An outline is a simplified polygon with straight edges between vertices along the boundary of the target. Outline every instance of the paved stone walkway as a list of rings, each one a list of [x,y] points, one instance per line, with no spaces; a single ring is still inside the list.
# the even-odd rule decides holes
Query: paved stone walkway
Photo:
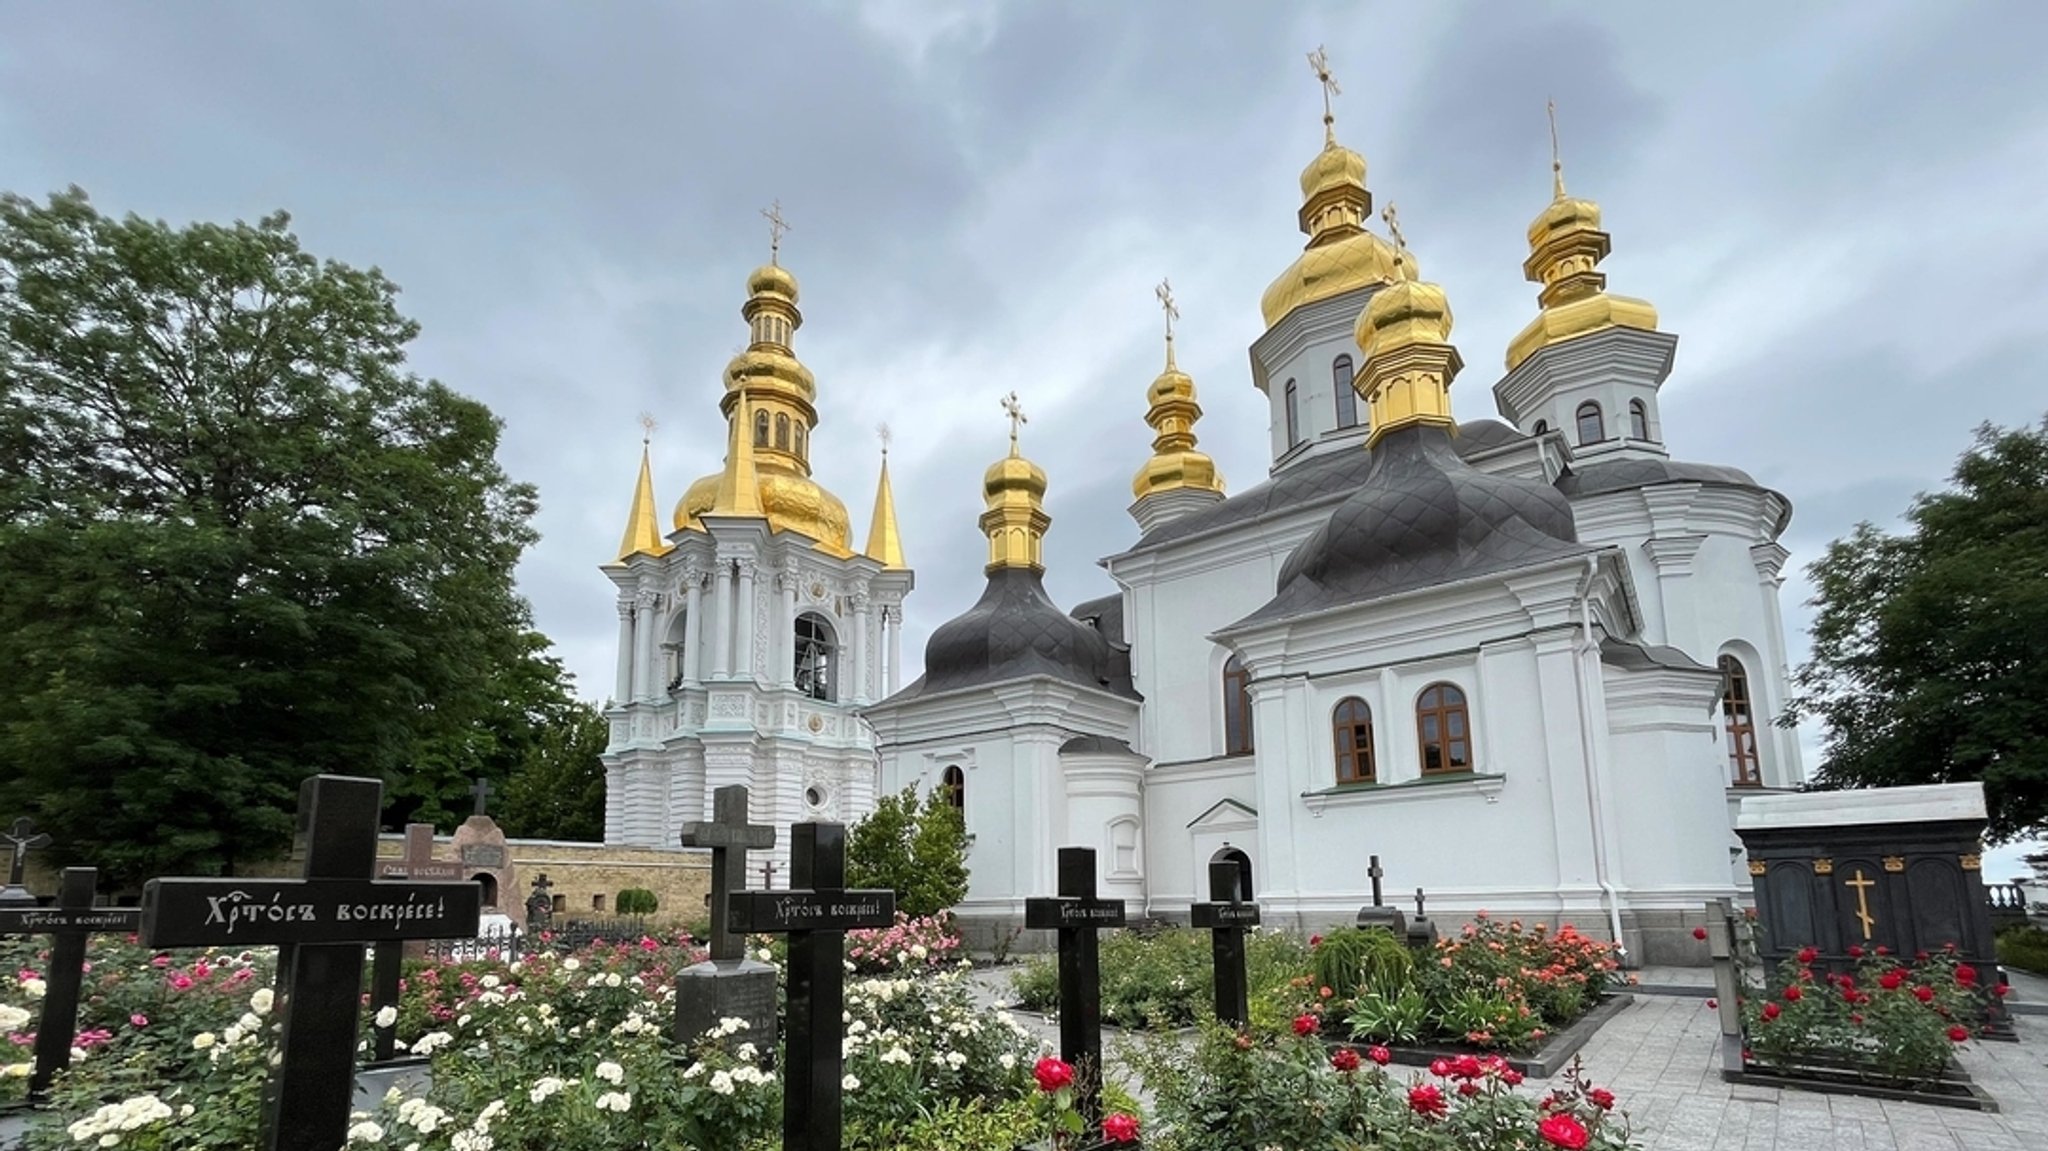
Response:
[[[2018,1016],[2019,1043],[1974,1042],[1961,1055],[1971,1077],[2001,1105],[1999,1114],[1723,1083],[1718,1074],[1718,1023],[1701,996],[1643,994],[1602,1028],[1580,1053],[1592,1080],[1617,1092],[1642,1151],[2048,1151],[2048,1016]],[[1707,972],[1673,968],[1643,972],[1643,982],[1672,986],[1703,985]],[[992,1003],[1010,1001],[1008,971],[977,971],[973,980]],[[1034,1015],[1020,1012],[1017,1018],[1053,1048],[1058,1044],[1057,1027]],[[1112,1076],[1117,1072],[1117,1034],[1104,1037]],[[1539,1091],[1545,1080],[1530,1080]]]

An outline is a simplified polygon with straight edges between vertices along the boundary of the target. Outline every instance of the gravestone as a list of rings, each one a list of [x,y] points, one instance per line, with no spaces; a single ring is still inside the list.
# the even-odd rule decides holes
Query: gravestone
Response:
[[[1818,948],[1828,968],[1847,970],[1851,945],[1870,952],[1881,946],[1904,958],[1953,946],[1961,959],[1984,972],[1984,983],[1996,982],[1997,968],[1988,899],[1981,874],[1981,838],[1988,824],[1981,783],[1970,783],[1749,797],[1742,800],[1735,830],[1745,845],[1760,921],[1758,952],[1770,967],[1806,946]],[[1993,1034],[2010,1035],[2010,1021],[2001,1000],[1992,999]]]
[[[1438,930],[1433,922],[1426,917],[1424,888],[1418,887],[1415,891],[1415,917],[1407,924],[1407,942],[1411,948],[1425,950],[1434,948],[1439,940]]]
[[[489,781],[479,779],[469,790],[474,799],[473,812],[453,833],[452,845],[462,877],[479,884],[483,894],[483,910],[506,914],[520,930],[525,928],[525,904],[517,894],[517,875],[504,832],[487,812],[487,802],[493,791]]]
[[[536,877],[532,890],[526,901],[528,929],[537,932],[547,929],[552,919],[553,907],[552,884],[545,872]]]
[[[1108,900],[1097,898],[1096,852],[1090,847],[1062,847],[1057,852],[1057,897],[1035,897],[1025,900],[1025,922],[1028,929],[1056,929],[1062,1059],[1076,1068],[1076,1106],[1089,1130],[1098,1127],[1101,1116],[1100,1097],[1102,1076],[1099,951],[1099,930],[1125,926],[1125,905],[1122,899]]]
[[[1381,884],[1384,875],[1378,855],[1370,855],[1367,873],[1370,880],[1372,901],[1371,905],[1361,908],[1355,919],[1356,926],[1363,928],[1382,928],[1392,933],[1397,939],[1406,940],[1408,933],[1406,918],[1399,909],[1385,906]]]
[[[748,824],[748,788],[744,785],[727,785],[714,790],[712,820],[686,823],[680,835],[681,846],[708,849],[712,855],[711,884],[707,899],[710,919],[708,959],[678,972],[674,1041],[686,1048],[726,1017],[744,1018],[753,1036],[772,1036],[775,1028],[775,967],[747,957],[743,937],[731,930],[730,900],[745,883],[745,852],[775,846],[774,827]]]
[[[88,935],[135,932],[141,918],[138,909],[95,908],[96,870],[92,868],[66,868],[61,878],[58,899],[55,908],[0,908],[0,937],[42,935],[53,938],[45,973],[45,991],[37,1028],[29,1095],[32,1102],[41,1102],[56,1072],[68,1066],[75,1034]]]
[[[345,1141],[353,1092],[365,945],[388,940],[474,938],[479,920],[479,892],[473,884],[374,880],[382,784],[374,779],[321,775],[302,782],[297,821],[306,849],[301,880],[158,878],[145,884],[141,914],[141,941],[149,948],[278,946],[276,1010],[281,1029],[280,1056],[266,1080],[260,1146],[267,1151],[334,1151]]]
[[[1192,927],[1211,930],[1215,1013],[1218,1020],[1240,1029],[1248,1023],[1248,981],[1244,940],[1247,930],[1260,924],[1260,906],[1243,901],[1243,866],[1237,859],[1221,859],[1209,863],[1210,902],[1192,904],[1190,910]]]
[[[9,832],[0,834],[0,841],[8,845],[9,856],[8,879],[5,885],[0,887],[0,907],[17,906],[32,906],[39,901],[24,886],[25,866],[28,853],[49,844],[50,836],[34,831],[33,822],[25,817],[15,819]]]
[[[434,854],[435,827],[429,823],[410,823],[406,825],[404,855],[398,860],[380,859],[375,873],[378,878],[449,882],[460,882],[463,878],[462,864],[453,861],[435,859]],[[416,955],[422,952],[421,943],[390,940],[377,943],[373,948],[371,1005],[373,1013],[387,1006],[397,1007],[402,993],[402,969],[405,956],[409,949]],[[395,1028],[375,1028],[372,1040],[372,1058],[379,1062],[389,1062],[395,1057]]]
[[[786,891],[737,893],[730,897],[731,927],[739,933],[788,934],[787,1021],[784,1068],[784,1151],[840,1151],[843,1122],[844,931],[892,926],[896,899],[893,890],[845,890],[845,827],[830,823],[799,823],[792,827],[790,886]]]

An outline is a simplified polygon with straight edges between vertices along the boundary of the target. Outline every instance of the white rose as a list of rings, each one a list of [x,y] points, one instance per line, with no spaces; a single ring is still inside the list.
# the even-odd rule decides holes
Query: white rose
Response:
[[[384,1137],[384,1130],[377,1124],[370,1121],[364,1121],[351,1126],[347,1132],[347,1143],[380,1143]]]
[[[723,1069],[714,1073],[710,1081],[710,1088],[716,1093],[722,1095],[731,1095],[734,1091],[734,1084],[731,1074]]]
[[[269,1013],[274,1008],[274,990],[270,988],[260,988],[251,995],[250,1005],[254,1012],[260,1015]]]
[[[615,1085],[623,1084],[624,1070],[620,1064],[610,1061],[602,1061],[596,1067],[595,1072],[596,1078]]]
[[[848,1074],[843,1077],[841,1086],[843,1091],[857,1091],[861,1086],[861,1082],[858,1077],[852,1074]]]
[[[217,1041],[217,1037],[211,1032],[201,1032],[192,1038],[192,1047],[197,1050],[206,1050],[213,1047]]]
[[[398,1014],[395,1006],[387,1005],[379,1009],[374,1018],[374,1026],[387,1029],[395,1025]]]

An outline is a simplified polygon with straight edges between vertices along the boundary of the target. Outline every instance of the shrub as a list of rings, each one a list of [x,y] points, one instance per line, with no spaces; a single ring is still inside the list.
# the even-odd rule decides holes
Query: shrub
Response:
[[[639,888],[628,888],[617,893],[615,904],[618,915],[636,917],[654,914],[658,908],[658,899],[654,892]]]
[[[1347,998],[1359,994],[1363,987],[1393,993],[1408,983],[1413,966],[1413,956],[1405,941],[1397,938],[1386,928],[1342,927],[1322,936],[1313,950],[1314,970],[1320,986],[1331,987],[1334,993]]]
[[[1742,1000],[1745,1045],[1753,1062],[1784,1068],[1848,1063],[1852,1072],[1910,1083],[1930,1083],[1949,1065],[1953,1049],[1971,1038],[1971,1024],[1982,1020],[1986,993],[1975,970],[1946,951],[1905,964],[1884,953],[1861,957],[1851,975],[1815,971],[1816,952],[1809,948],[1782,961],[1770,986],[1749,985]]]
[[[890,928],[853,930],[845,933],[846,957],[857,973],[870,974],[936,968],[957,960],[961,940],[953,930],[950,915],[942,911],[932,916],[915,918],[898,911]]]
[[[849,887],[889,889],[896,893],[898,910],[914,918],[949,909],[965,898],[968,885],[965,830],[960,813],[947,802],[943,791],[935,790],[920,804],[913,786],[896,795],[880,797],[875,811],[852,827],[848,833],[846,862]]]
[[[1995,942],[1996,957],[2003,966],[2048,976],[2048,931],[2029,926],[2011,929],[1999,935]]]

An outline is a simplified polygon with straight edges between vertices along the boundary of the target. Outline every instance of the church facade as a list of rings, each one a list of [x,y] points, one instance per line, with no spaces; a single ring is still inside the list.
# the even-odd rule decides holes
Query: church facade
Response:
[[[1500,419],[1454,420],[1448,392],[1464,368],[1444,290],[1426,281],[1387,213],[1388,239],[1374,232],[1364,158],[1337,143],[1326,114],[1326,144],[1302,173],[1299,223],[1309,243],[1262,297],[1266,329],[1250,348],[1251,382],[1269,401],[1271,470],[1263,482],[1232,495],[1196,442],[1196,385],[1174,362],[1170,317],[1165,368],[1146,393],[1155,449],[1134,480],[1135,543],[1103,561],[1118,593],[1063,611],[1044,594],[1046,474],[1012,447],[985,475],[988,585],[979,603],[933,632],[920,680],[863,709],[879,737],[882,788],[945,789],[966,817],[972,878],[961,920],[987,939],[1020,925],[1024,898],[1052,891],[1058,846],[1096,847],[1102,891],[1154,916],[1184,917],[1215,857],[1246,862],[1267,922],[1310,930],[1348,921],[1369,897],[1368,855],[1380,855],[1393,890],[1427,889],[1432,912],[1456,917],[1487,910],[1611,933],[1638,963],[1696,961],[1687,914],[1748,880],[1731,822],[1740,797],[1802,781],[1795,733],[1771,725],[1789,691],[1779,593],[1790,502],[1734,468],[1673,459],[1657,401],[1677,346],[1646,302],[1608,293],[1599,265],[1610,245],[1594,202],[1566,194],[1561,172],[1529,231],[1524,275],[1538,287],[1537,314],[1509,346],[1492,392]]]

